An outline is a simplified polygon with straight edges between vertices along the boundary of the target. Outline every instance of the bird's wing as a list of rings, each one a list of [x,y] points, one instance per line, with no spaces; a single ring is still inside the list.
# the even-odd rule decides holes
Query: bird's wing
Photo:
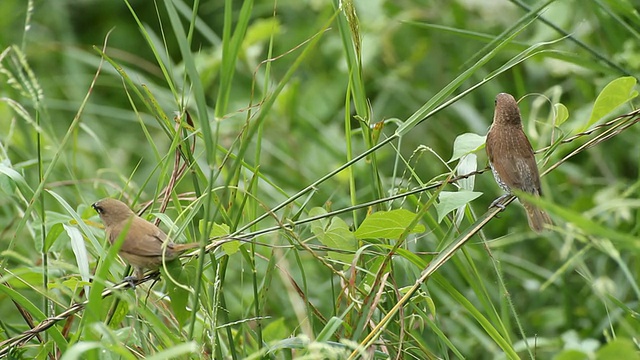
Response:
[[[494,156],[490,160],[493,167],[500,177],[501,180],[510,188],[517,189],[534,194],[541,195],[541,190],[539,174],[532,147],[523,131],[513,131],[508,139],[500,141],[493,141],[488,137],[487,142],[493,149],[492,154],[498,153],[503,155],[498,157]],[[521,146],[524,142],[527,146]]]
[[[162,255],[162,245],[167,237],[163,231],[153,224],[141,218],[136,217],[130,227],[126,239],[119,251],[146,257],[156,257]]]

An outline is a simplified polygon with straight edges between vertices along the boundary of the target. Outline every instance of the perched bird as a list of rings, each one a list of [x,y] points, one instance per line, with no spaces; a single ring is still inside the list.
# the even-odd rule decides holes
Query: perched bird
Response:
[[[120,256],[126,260],[135,270],[135,279],[139,280],[143,278],[145,269],[156,269],[162,264],[164,251],[164,261],[170,261],[178,257],[182,252],[200,246],[196,243],[177,244],[167,239],[167,235],[159,228],[152,223],[138,216],[125,204],[117,199],[105,198],[91,205],[99,215],[104,225],[109,242],[113,244],[124,230],[126,234],[119,252]],[[134,278],[129,277],[125,279],[132,282]],[[166,246],[162,246],[166,242]]]
[[[506,196],[511,195],[511,190],[516,189],[537,196],[542,196],[539,172],[535,159],[533,149],[523,130],[520,112],[516,101],[512,95],[505,93],[499,93],[495,100],[495,111],[493,121],[486,138],[486,150],[491,168],[496,181],[502,189],[508,193],[495,200],[490,206],[500,206],[499,202]],[[522,202],[526,211],[530,228],[539,233],[544,229],[544,225],[553,223],[547,213],[531,204],[526,202]]]

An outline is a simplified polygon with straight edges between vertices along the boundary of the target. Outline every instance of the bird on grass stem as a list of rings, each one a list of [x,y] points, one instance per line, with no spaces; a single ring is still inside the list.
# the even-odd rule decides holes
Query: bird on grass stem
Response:
[[[145,269],[155,270],[160,267],[163,261],[170,261],[175,259],[184,251],[198,247],[199,243],[177,244],[168,239],[166,234],[154,224],[138,216],[125,204],[117,199],[105,198],[91,205],[96,211],[104,224],[108,240],[113,245],[123,231],[127,231],[118,254],[135,269],[135,277],[130,276],[124,279],[134,286],[135,281],[143,278]]]
[[[495,109],[493,121],[486,138],[486,150],[491,168],[495,179],[499,186],[507,193],[494,201],[490,207],[504,207],[500,202],[506,197],[512,195],[512,190],[518,190],[536,196],[542,195],[539,173],[532,146],[523,130],[520,112],[516,101],[512,95],[505,93],[499,93],[495,100]],[[530,228],[538,233],[542,232],[546,224],[552,224],[549,215],[541,209],[525,201],[521,201],[526,211]]]

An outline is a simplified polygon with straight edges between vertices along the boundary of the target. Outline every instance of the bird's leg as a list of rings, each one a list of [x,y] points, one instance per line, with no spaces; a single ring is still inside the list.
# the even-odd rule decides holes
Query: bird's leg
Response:
[[[134,276],[128,276],[123,279],[123,280],[128,283],[129,287],[135,289],[137,280],[139,280]]]
[[[506,198],[507,198],[512,195],[510,193],[506,193],[496,199],[490,204],[489,209],[496,207],[502,210],[506,209],[505,208],[505,207],[501,202]]]
[[[129,284],[131,288],[135,289],[137,281],[141,280],[144,276],[144,269],[142,268],[135,267],[134,269],[134,273],[135,275],[125,277],[124,280],[125,281]]]

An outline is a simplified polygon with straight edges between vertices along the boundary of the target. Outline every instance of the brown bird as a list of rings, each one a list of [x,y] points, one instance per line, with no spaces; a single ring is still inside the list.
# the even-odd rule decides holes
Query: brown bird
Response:
[[[494,118],[486,139],[486,150],[491,168],[496,181],[502,189],[508,193],[495,200],[490,206],[504,207],[498,203],[505,197],[511,195],[511,190],[516,189],[537,196],[542,196],[539,172],[535,159],[533,149],[527,137],[523,131],[520,112],[516,101],[512,95],[505,93],[501,93],[496,96]],[[530,228],[539,233],[544,229],[544,225],[553,223],[547,213],[531,204],[526,202],[521,202],[526,210]]]
[[[143,278],[145,269],[156,269],[162,264],[164,251],[164,261],[170,261],[176,259],[182,252],[200,246],[196,243],[177,244],[167,239],[167,235],[159,228],[152,223],[138,216],[125,204],[117,199],[105,198],[91,205],[99,215],[104,224],[108,240],[112,244],[117,240],[123,230],[127,232],[118,254],[123,258],[135,269],[135,278],[129,277],[124,279],[131,282],[135,279],[139,280]],[[164,249],[162,244],[167,243]]]

